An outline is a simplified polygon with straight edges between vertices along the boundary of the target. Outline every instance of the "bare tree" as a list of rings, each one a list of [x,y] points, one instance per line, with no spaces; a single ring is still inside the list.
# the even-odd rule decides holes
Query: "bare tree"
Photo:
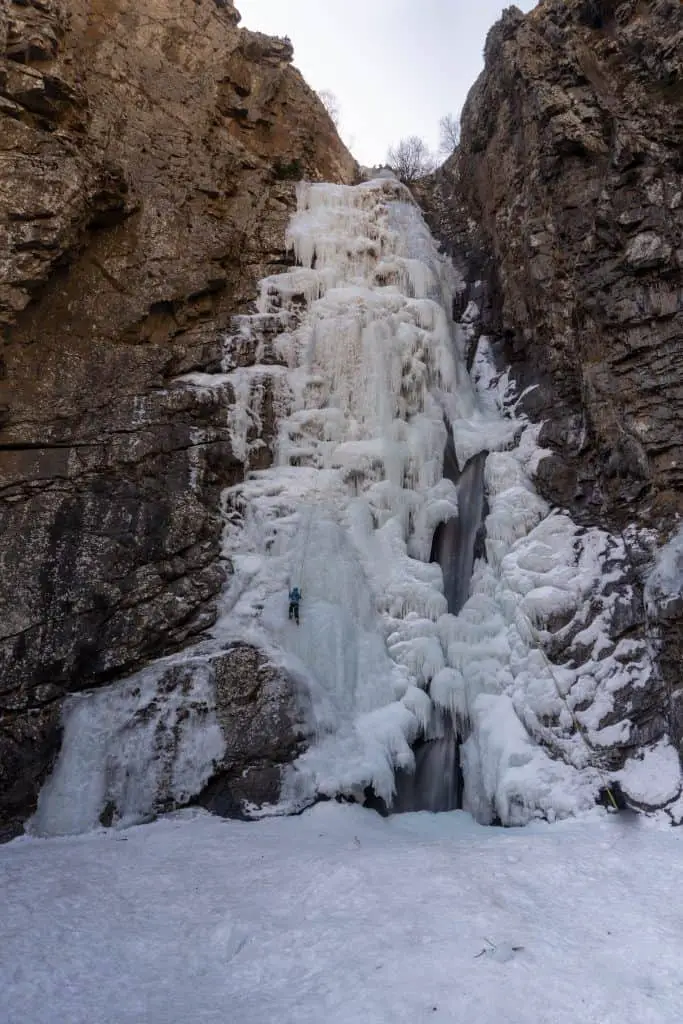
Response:
[[[389,149],[387,155],[387,164],[400,180],[407,184],[414,182],[432,172],[436,166],[436,161],[424,140],[416,136],[411,136],[400,141],[396,146]]]
[[[318,92],[319,97],[336,128],[339,128],[341,118],[339,101],[335,93],[327,89],[323,89]]]
[[[458,147],[460,139],[460,117],[452,114],[447,114],[442,117],[439,122],[440,136],[440,153],[447,157]]]

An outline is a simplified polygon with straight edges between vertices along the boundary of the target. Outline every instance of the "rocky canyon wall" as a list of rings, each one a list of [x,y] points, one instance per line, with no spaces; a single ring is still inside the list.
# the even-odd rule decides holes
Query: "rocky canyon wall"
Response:
[[[0,9],[0,414],[0,824],[26,815],[59,741],[59,707],[65,693],[99,684],[184,644],[212,623],[220,584],[218,493],[244,475],[244,461],[231,449],[224,415],[172,380],[184,372],[216,368],[232,315],[248,309],[258,279],[287,262],[283,242],[297,178],[351,182],[357,170],[318,98],[293,66],[291,44],[238,28],[239,15],[230,0],[3,0]],[[259,457],[264,465],[270,457],[267,435]]]
[[[679,744],[683,735],[680,668],[683,657],[682,600],[671,602],[659,618],[646,615],[642,592],[649,559],[636,537],[655,536],[661,543],[675,528],[683,507],[683,9],[678,0],[543,0],[528,16],[511,6],[487,36],[484,71],[472,90],[463,111],[461,144],[442,169],[415,189],[435,233],[459,262],[469,285],[464,300],[474,300],[481,314],[480,330],[495,338],[500,366],[510,366],[525,408],[531,419],[544,422],[539,441],[550,452],[538,466],[537,484],[545,497],[587,525],[597,524],[628,538],[630,568],[617,587],[622,610],[613,623],[613,640],[626,636],[659,650],[660,677],[643,689],[622,694],[615,705],[634,709],[635,730],[624,746],[669,732]],[[556,661],[578,663],[585,654],[571,644],[572,627],[562,624],[550,647]],[[624,751],[618,742],[610,754],[617,765]]]

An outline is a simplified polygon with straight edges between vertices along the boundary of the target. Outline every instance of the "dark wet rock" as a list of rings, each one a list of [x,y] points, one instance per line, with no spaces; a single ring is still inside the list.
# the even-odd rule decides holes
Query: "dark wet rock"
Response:
[[[284,770],[304,748],[304,710],[301,705],[301,690],[290,676],[273,666],[261,651],[246,644],[234,644],[215,664],[215,692],[217,717],[227,741],[225,755],[198,801],[203,806],[214,813],[229,817],[247,816],[250,804],[257,807],[278,803]]]

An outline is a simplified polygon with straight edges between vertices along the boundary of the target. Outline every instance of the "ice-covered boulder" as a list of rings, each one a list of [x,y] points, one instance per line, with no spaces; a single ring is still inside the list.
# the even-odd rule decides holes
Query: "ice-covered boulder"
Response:
[[[130,825],[195,802],[223,816],[242,816],[251,808],[279,801],[282,768],[301,751],[303,734],[297,687],[285,672],[271,664],[264,653],[251,645],[237,643],[210,654],[196,652],[190,656],[165,660],[123,681],[69,698],[63,709],[64,736],[61,753],[54,770],[40,794],[37,811],[30,823],[30,831],[42,835],[79,833],[105,825]]]

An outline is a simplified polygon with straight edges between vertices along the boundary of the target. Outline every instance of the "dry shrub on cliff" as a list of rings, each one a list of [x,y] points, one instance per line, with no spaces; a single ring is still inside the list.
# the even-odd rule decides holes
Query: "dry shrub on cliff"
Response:
[[[460,117],[450,113],[445,115],[439,121],[440,143],[439,151],[445,157],[450,156],[459,145],[460,137]]]
[[[333,123],[337,129],[339,129],[341,118],[340,105],[337,97],[335,93],[328,89],[318,90],[318,95]]]
[[[394,147],[390,147],[387,154],[387,164],[400,180],[407,184],[411,183],[425,176],[433,171],[437,165],[436,159],[430,151],[425,141],[417,136],[411,136],[402,140]]]

